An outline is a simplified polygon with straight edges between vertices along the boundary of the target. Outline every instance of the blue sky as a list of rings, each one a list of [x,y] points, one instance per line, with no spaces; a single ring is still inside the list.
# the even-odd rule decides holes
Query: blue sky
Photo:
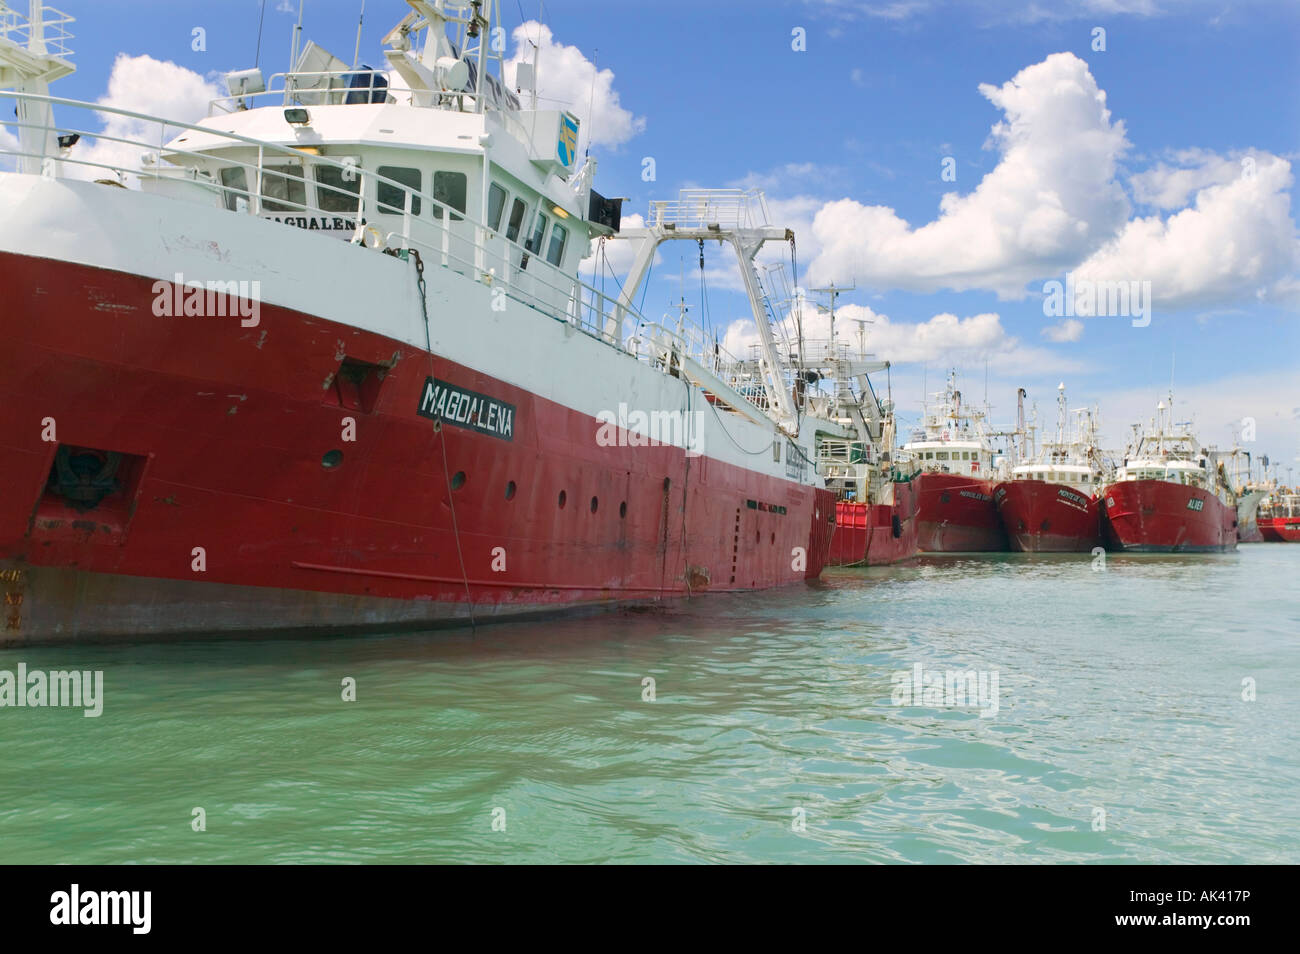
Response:
[[[591,60],[599,61],[592,153],[599,159],[598,190],[628,197],[628,214],[690,186],[760,186],[783,224],[797,229],[801,278],[859,285],[841,300],[845,317],[869,319],[868,348],[893,361],[893,392],[904,415],[918,413],[925,379],[933,390],[949,365],[964,372],[967,394],[982,395],[986,373],[995,416],[1009,424],[1016,386],[1025,386],[1050,420],[1057,381],[1066,381],[1073,404],[1099,402],[1110,443],[1119,443],[1131,422],[1148,416],[1176,369],[1177,399],[1208,441],[1226,445],[1244,416],[1256,419],[1256,440],[1246,447],[1300,469],[1300,269],[1291,196],[1300,137],[1300,3],[1154,0],[808,2],[600,3],[555,0],[545,4],[541,86],[586,118],[591,112]],[[95,100],[105,96],[118,53],[170,61],[212,82],[222,73],[254,64],[259,1],[63,0],[76,23],[78,73],[56,85],[56,95]],[[1085,318],[1071,325],[1044,315],[1042,284],[1078,267],[1084,275],[1151,281],[1155,301],[1147,328],[1116,317]],[[361,0],[307,0],[305,35],[350,60]],[[709,253],[709,321],[738,345],[746,341],[745,305],[722,257]],[[677,297],[679,265],[687,266],[685,296],[699,312],[700,288],[695,248],[667,248],[644,306],[653,317]],[[286,68],[297,3],[267,0],[261,64],[268,73]],[[362,60],[381,65],[380,38],[408,9],[399,0],[367,0]],[[503,0],[506,30],[539,18],[538,3]],[[158,92],[122,83],[116,100],[139,109]],[[191,49],[194,27],[206,29],[206,52]],[[655,158],[655,181],[642,180],[644,157]],[[792,49],[796,27],[806,32],[806,50]],[[954,159],[955,180],[942,179],[943,159]],[[1105,51],[1093,50],[1097,27],[1105,29]],[[534,21],[509,44],[538,33]]]

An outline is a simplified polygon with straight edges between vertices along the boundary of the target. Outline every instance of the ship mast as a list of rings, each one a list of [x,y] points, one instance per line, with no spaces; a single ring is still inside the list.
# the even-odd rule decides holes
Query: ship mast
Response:
[[[48,97],[50,83],[75,72],[66,43],[72,38],[66,28],[74,19],[59,11],[45,6],[41,0],[30,0],[29,15],[25,20],[4,2],[0,0],[0,88],[38,97]],[[60,146],[54,124],[52,105],[44,100],[19,97],[17,103],[17,121],[21,156],[17,166],[19,173],[42,174],[46,159],[58,157]]]

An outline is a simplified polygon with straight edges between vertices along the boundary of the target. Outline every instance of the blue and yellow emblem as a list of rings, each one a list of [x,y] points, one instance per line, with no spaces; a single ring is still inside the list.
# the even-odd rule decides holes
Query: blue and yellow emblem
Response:
[[[557,148],[557,155],[562,164],[567,168],[572,166],[576,158],[579,125],[577,120],[566,114],[562,114],[560,133]]]

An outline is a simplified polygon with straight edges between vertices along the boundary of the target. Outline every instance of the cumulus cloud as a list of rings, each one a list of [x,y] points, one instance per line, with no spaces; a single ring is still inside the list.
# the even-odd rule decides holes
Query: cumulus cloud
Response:
[[[1281,301],[1293,298],[1300,264],[1300,246],[1290,208],[1291,164],[1267,153],[1244,157],[1205,156],[1191,168],[1175,169],[1159,166],[1144,175],[1141,188],[1156,206],[1165,207],[1195,191],[1194,203],[1164,218],[1157,214],[1132,220],[1116,236],[1075,269],[1075,278],[1099,281],[1150,281],[1153,303],[1162,308],[1215,307],[1254,299]]]
[[[1082,322],[1073,318],[1065,319],[1058,324],[1049,326],[1043,329],[1041,333],[1050,341],[1060,343],[1077,342],[1082,336],[1084,326]]]
[[[1006,298],[1022,298],[1027,282],[1080,261],[1120,229],[1129,216],[1129,202],[1115,176],[1117,163],[1128,147],[1123,122],[1112,121],[1105,97],[1083,60],[1070,53],[1058,53],[1022,70],[1003,86],[981,85],[980,92],[1005,114],[992,128],[989,145],[1001,154],[998,164],[969,194],[948,193],[941,199],[938,218],[914,229],[891,208],[842,199],[824,205],[812,221],[813,239],[821,250],[809,269],[815,282],[851,276],[870,285],[919,291],[989,289]]]
[[[97,100],[98,104],[185,123],[195,123],[206,116],[209,102],[224,94],[219,88],[194,72],[169,61],[160,61],[147,55],[133,56],[122,53],[115,59],[105,95]],[[130,169],[139,169],[146,148],[97,137],[93,142],[78,144],[72,155],[81,160]],[[109,113],[100,113],[104,135],[141,143],[156,144],[170,139],[179,131],[171,126],[160,132],[160,124]],[[70,165],[65,167],[69,174],[90,178],[101,178],[111,175],[108,169]]]
[[[1196,192],[1211,185],[1225,184],[1242,175],[1255,161],[1253,157],[1243,156],[1242,161],[1200,149],[1188,149],[1175,152],[1171,162],[1162,161],[1144,171],[1130,175],[1128,182],[1138,203],[1166,210],[1179,209],[1186,205]]]
[[[512,34],[515,45],[514,55],[503,64],[508,85],[516,86],[516,69],[521,62],[533,63],[536,55],[538,106],[543,109],[568,109],[581,119],[579,149],[584,152],[589,138],[592,144],[616,147],[626,143],[645,129],[646,118],[636,116],[621,105],[619,93],[613,88],[614,74],[610,69],[599,69],[576,47],[556,42],[549,27],[534,21],[528,21],[516,27]]]
[[[984,313],[963,317],[944,312],[920,322],[895,321],[866,305],[847,304],[837,307],[835,315],[836,342],[856,350],[860,339],[865,345],[865,350],[893,363],[972,365],[987,363],[990,368],[1016,371],[1030,365],[1041,371],[1077,370],[1081,365],[1044,349],[1027,346],[1005,329],[997,313]],[[723,345],[733,355],[744,356],[759,339],[756,327],[751,319],[736,319],[728,327]],[[802,303],[804,341],[828,341],[830,336],[830,315],[809,300]],[[778,337],[790,342],[797,340],[797,333],[792,320],[788,319],[777,328]]]

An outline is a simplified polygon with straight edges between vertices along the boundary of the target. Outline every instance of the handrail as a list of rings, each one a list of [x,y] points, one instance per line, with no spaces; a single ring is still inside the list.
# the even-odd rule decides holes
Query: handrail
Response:
[[[738,359],[693,320],[673,329],[647,319],[639,311],[547,261],[545,250],[509,240],[470,213],[356,163],[199,124],[178,121],[113,106],[88,103],[62,97],[0,90],[0,99],[26,100],[130,119],[157,127],[157,139],[136,138],[62,126],[25,123],[0,110],[0,128],[35,129],[44,134],[35,141],[45,143],[50,135],[76,135],[85,140],[146,149],[139,169],[75,152],[76,146],[34,153],[22,148],[0,149],[0,155],[38,160],[53,175],[66,165],[110,172],[121,185],[132,175],[142,182],[184,181],[211,195],[211,201],[237,213],[263,217],[307,214],[355,221],[354,243],[360,242],[368,216],[378,224],[386,216],[401,223],[396,229],[383,220],[381,236],[388,248],[419,248],[428,260],[459,271],[484,285],[504,287],[507,296],[626,353],[675,374],[673,353],[689,357],[722,387],[728,388],[764,415],[770,414],[755,363]],[[266,196],[263,180],[287,164],[301,169],[302,201],[295,200],[287,188],[283,196]],[[606,329],[608,317],[620,308],[630,313],[638,331],[623,341],[613,341]],[[395,190],[385,209],[401,203],[406,212],[379,212],[369,186],[372,181]],[[356,205],[355,212],[323,209],[325,195],[339,196]],[[342,174],[345,187],[323,181],[311,171],[326,168]],[[187,132],[204,136],[202,151],[188,148],[181,142]],[[217,175],[228,168],[245,171],[239,186]],[[213,151],[247,150],[243,158]],[[423,204],[420,216],[411,214],[416,202]],[[230,198],[246,198],[247,208]],[[747,204],[749,193],[736,193]]]
[[[385,86],[379,87],[373,85],[373,77],[378,76],[388,77],[388,71],[381,69],[364,69],[359,67],[355,69],[320,71],[286,71],[273,74],[265,80],[266,88],[260,91],[232,94],[209,100],[208,117],[241,111],[240,103],[249,102],[261,98],[279,97],[286,104],[295,96],[337,96],[341,102],[323,105],[341,105],[348,94],[370,94],[375,90],[382,90],[386,93],[406,91],[401,89],[394,91]],[[329,78],[332,84],[323,87],[302,87],[287,82],[292,78]],[[355,76],[368,76],[372,78],[370,86],[352,87],[332,85],[333,79],[346,80]],[[236,108],[217,110],[218,106],[231,106]],[[277,79],[282,81],[279,86],[274,85]]]
[[[68,24],[75,22],[75,18],[65,12],[46,5],[43,9],[43,27],[45,32],[42,37],[48,55],[67,59],[75,53],[68,45],[75,36],[67,28]],[[16,11],[0,7],[0,39],[6,40],[24,48],[28,46],[32,37],[30,20]]]

